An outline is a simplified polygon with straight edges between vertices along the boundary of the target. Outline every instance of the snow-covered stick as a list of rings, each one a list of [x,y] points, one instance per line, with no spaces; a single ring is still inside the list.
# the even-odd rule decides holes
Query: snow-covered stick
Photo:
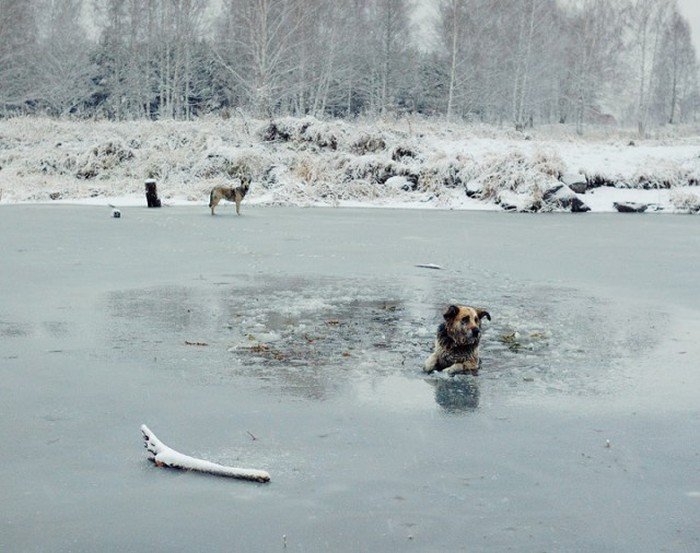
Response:
[[[233,467],[226,466],[182,454],[172,449],[161,442],[146,425],[142,425],[141,429],[145,442],[145,446],[149,453],[148,457],[157,467],[166,467],[201,472],[216,475],[260,482],[270,482],[270,475],[266,471]]]

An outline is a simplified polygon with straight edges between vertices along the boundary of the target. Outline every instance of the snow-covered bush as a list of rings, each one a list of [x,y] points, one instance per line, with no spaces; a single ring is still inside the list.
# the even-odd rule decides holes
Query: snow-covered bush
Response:
[[[652,166],[637,170],[632,179],[632,184],[629,188],[656,189],[669,189],[673,187],[684,185],[688,183],[688,176],[686,171],[680,166],[672,161],[664,160],[657,160]]]
[[[532,161],[532,168],[536,171],[559,180],[566,171],[566,165],[558,153],[551,150],[537,150],[533,156]]]
[[[675,210],[685,213],[700,213],[700,196],[692,192],[685,190],[672,190],[670,194],[670,200]]]
[[[406,162],[408,157],[413,160],[421,159],[422,157],[419,146],[418,144],[411,142],[401,142],[392,149],[391,157],[393,161]]]
[[[108,171],[121,164],[134,158],[133,152],[125,145],[119,141],[109,141],[90,148],[85,154],[75,176],[79,179],[91,179],[96,177],[104,171]]]
[[[308,117],[303,119],[288,117],[269,122],[256,133],[265,142],[291,142],[299,144],[311,144],[323,149],[337,150],[343,131],[341,125],[322,122],[316,119]]]
[[[477,178],[479,174],[477,165],[474,159],[469,156],[458,155],[455,157],[444,157],[432,158],[420,165],[419,170],[420,180],[419,178],[420,186],[429,189],[435,189],[436,187],[457,188],[467,188],[467,184]]]
[[[381,182],[385,175],[393,176],[391,168],[393,163],[384,156],[380,155],[364,155],[362,156],[344,156],[339,162],[339,167],[344,171],[345,180],[366,180],[374,182]]]
[[[350,148],[350,152],[358,156],[364,156],[368,154],[373,154],[385,150],[387,146],[384,137],[376,134],[363,133],[352,142]]]

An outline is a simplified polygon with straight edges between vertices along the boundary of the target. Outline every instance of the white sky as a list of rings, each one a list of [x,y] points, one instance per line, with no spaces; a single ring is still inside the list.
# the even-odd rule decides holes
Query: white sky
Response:
[[[682,12],[688,20],[692,29],[695,46],[699,56],[700,56],[700,0],[678,0],[680,8]]]
[[[692,30],[693,38],[698,58],[700,60],[700,0],[678,0],[679,7],[689,22]],[[415,0],[416,9],[416,20],[421,22],[435,13],[435,0]]]

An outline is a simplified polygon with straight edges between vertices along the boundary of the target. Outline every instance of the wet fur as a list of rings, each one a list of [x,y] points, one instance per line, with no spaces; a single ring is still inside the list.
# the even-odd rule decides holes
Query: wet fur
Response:
[[[236,203],[236,213],[240,216],[240,206],[249,189],[250,185],[249,181],[246,179],[242,179],[242,184],[237,187],[228,187],[218,186],[211,189],[209,206],[211,210],[211,214],[215,215],[214,209],[222,199]]]
[[[484,308],[475,308],[464,306],[450,305],[443,315],[445,320],[438,328],[434,351],[424,363],[424,372],[443,371],[449,375],[468,372],[476,372],[480,369],[479,346],[481,335],[481,320],[485,317],[491,320],[490,314]]]

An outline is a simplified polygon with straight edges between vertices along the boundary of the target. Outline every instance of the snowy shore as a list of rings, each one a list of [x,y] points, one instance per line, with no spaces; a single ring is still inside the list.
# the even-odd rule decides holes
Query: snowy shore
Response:
[[[597,130],[582,138],[565,126],[539,128],[523,133],[488,126],[455,124],[429,119],[403,119],[388,121],[327,122],[309,118],[285,118],[272,121],[239,119],[203,119],[191,122],[150,122],[60,121],[37,118],[18,118],[0,122],[0,203],[47,202],[128,205],[144,205],[143,182],[150,177],[157,180],[160,195],[166,205],[207,204],[209,190],[216,185],[232,185],[243,173],[252,177],[251,193],[245,200],[250,204],[522,211],[535,212],[566,211],[615,212],[615,203],[633,203],[645,206],[647,212],[684,213],[700,211],[700,136],[688,130],[641,140],[621,131]]]

